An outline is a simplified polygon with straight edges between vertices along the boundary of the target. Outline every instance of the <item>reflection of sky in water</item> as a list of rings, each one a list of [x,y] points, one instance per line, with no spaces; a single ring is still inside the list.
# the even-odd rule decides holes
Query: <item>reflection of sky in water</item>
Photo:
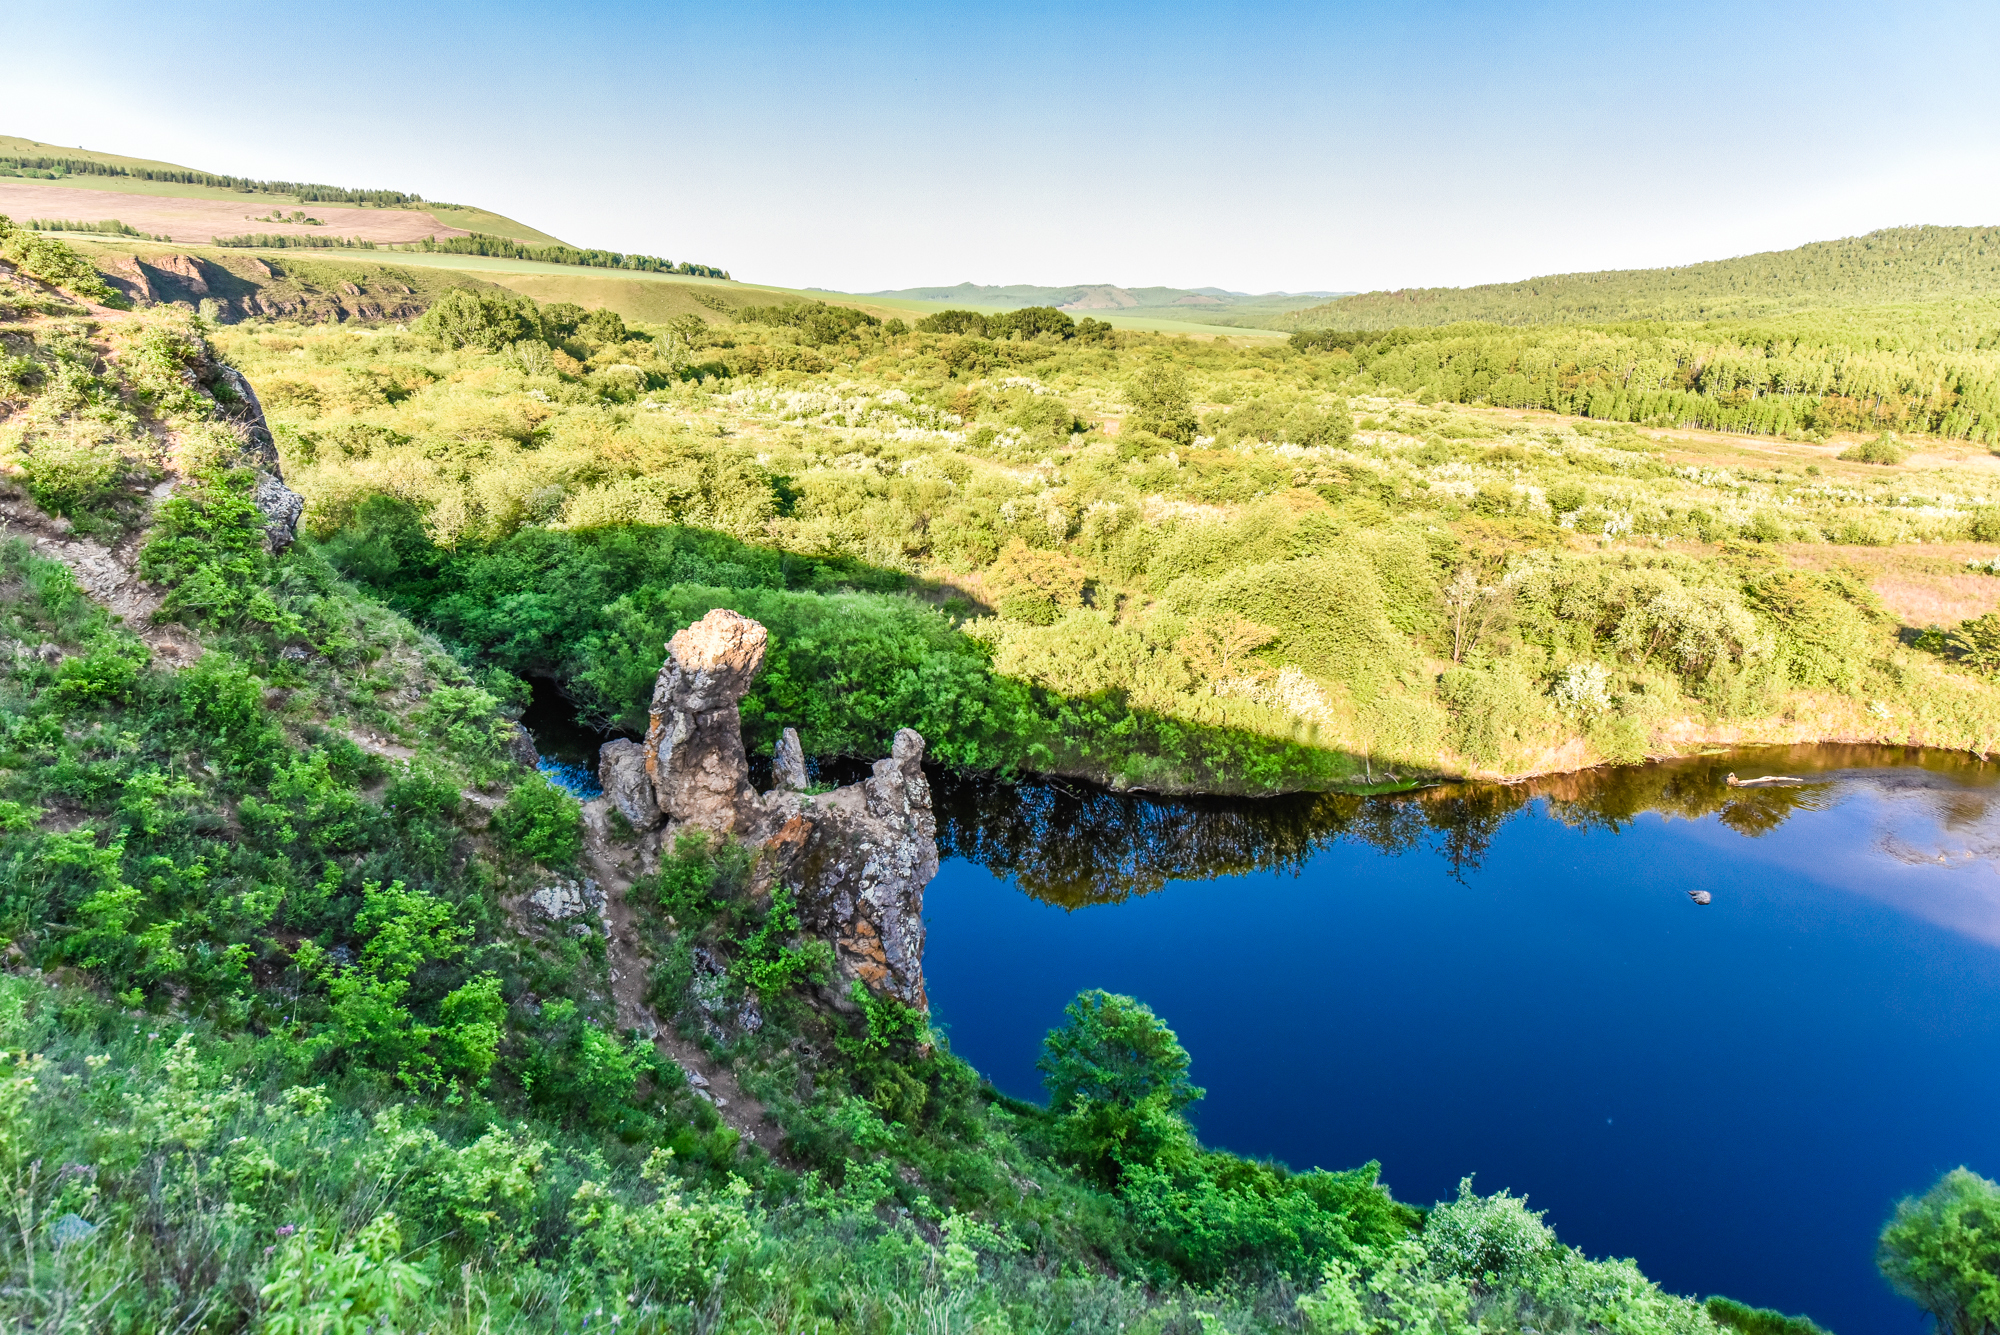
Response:
[[[1422,1203],[1450,1196],[1459,1175],[1476,1170],[1480,1189],[1528,1192],[1566,1239],[1596,1255],[1631,1256],[1669,1289],[1805,1311],[1842,1334],[1920,1327],[1917,1311],[1886,1291],[1872,1267],[1873,1238],[1893,1202],[1961,1162],[1994,1177],[2000,1170],[2000,805],[1980,774],[1909,768],[1817,775],[1809,792],[1723,791],[1719,767],[1564,780],[1522,808],[1519,789],[1455,866],[1441,838],[1402,840],[1336,833],[1309,843],[1294,868],[1172,881],[1154,892],[1070,909],[1034,900],[982,866],[951,857],[927,895],[927,978],[954,1049],[1010,1094],[1037,1097],[1037,1044],[1075,991],[1100,986],[1147,1000],[1180,1032],[1209,1096],[1194,1109],[1203,1138],[1240,1152],[1338,1168],[1377,1158],[1400,1197]],[[1169,812],[1131,825],[1140,844],[1158,832],[1186,840]],[[1060,818],[1039,828],[1052,843],[1066,836]]]
[[[2000,810],[1991,789],[1967,789],[1921,772],[1841,776],[1811,794],[1820,809],[1795,810],[1776,828],[1754,839],[1742,839],[1712,820],[1689,823],[1688,836],[1712,847],[1727,848],[1737,861],[1785,866],[1810,875],[1821,884],[1865,895],[1911,916],[2000,948]]]

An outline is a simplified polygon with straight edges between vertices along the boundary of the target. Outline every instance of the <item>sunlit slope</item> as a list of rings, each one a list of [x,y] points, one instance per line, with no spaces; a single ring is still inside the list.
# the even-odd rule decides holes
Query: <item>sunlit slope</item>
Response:
[[[193,181],[146,179],[142,176],[86,174],[72,170],[59,178],[60,185],[69,189],[88,190],[111,196],[163,197],[244,202],[254,205],[258,211],[279,206],[300,207],[310,203],[294,193],[252,192]],[[0,135],[0,185],[24,178],[5,175],[6,159],[57,159],[98,163],[128,171],[199,176],[222,175],[202,168],[35,141],[24,137]],[[544,244],[562,244],[559,239],[512,219],[484,209],[441,204],[426,200],[406,206],[430,213],[443,227]],[[105,200],[101,217],[121,217],[115,199]]]
[[[1782,314],[1811,309],[1944,299],[2000,293],[2000,227],[1911,226],[1769,252],[1677,267],[1552,275],[1511,283],[1459,288],[1429,288],[1363,293],[1278,317],[1282,327],[1370,330],[1481,321],[1505,324],[1598,323],[1640,320],[1686,321]]]

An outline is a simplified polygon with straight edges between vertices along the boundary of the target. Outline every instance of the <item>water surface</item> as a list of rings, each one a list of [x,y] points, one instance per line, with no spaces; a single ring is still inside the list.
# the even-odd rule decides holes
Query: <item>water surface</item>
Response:
[[[1034,1064],[1040,1038],[1077,990],[1098,986],[1145,999],[1177,1029],[1209,1094],[1192,1112],[1204,1140],[1242,1153],[1332,1169],[1377,1159],[1399,1197],[1422,1203],[1448,1197],[1468,1172],[1480,1190],[1526,1193],[1566,1240],[1596,1255],[1630,1256],[1667,1288],[1807,1313],[1841,1334],[1920,1329],[1920,1315],[1876,1278],[1872,1242],[1892,1203],[1960,1163],[2000,1176],[2000,792],[1995,767],[1879,748],[1774,751],[1386,800],[1155,801],[1052,786],[1009,789],[936,780],[947,863],[927,894],[927,975],[936,1015],[958,1052],[1008,1094],[1040,1098]],[[1723,771],[1807,775],[1799,790],[1729,790]]]

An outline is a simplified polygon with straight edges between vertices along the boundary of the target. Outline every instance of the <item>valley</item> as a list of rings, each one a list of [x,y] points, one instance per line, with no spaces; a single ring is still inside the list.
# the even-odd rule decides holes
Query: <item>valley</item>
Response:
[[[2000,742],[2000,312],[1983,229],[1911,228],[1706,266],[1340,298],[1087,285],[837,293],[739,282],[720,268],[577,248],[519,223],[394,192],[242,180],[165,164],[0,139],[0,199],[149,235],[0,222],[0,1152],[20,1219],[0,1308],[22,1330],[1017,1331],[1824,1333],[1888,1319],[1866,1248],[1877,1194],[1914,1191],[1977,1126],[1912,1119],[1896,1144],[1865,1156],[1838,1111],[1872,1089],[1846,1057],[1984,1106],[1950,1047],[1915,1045],[1897,1024],[1960,1023],[1928,960],[1946,959],[1983,996],[1989,767]],[[1764,1036],[1804,1022],[1765,985],[1775,970],[1840,1014],[1840,1053],[1798,1041],[1805,1112],[1761,1076]],[[1882,1236],[1883,1274],[1930,1245],[1933,1215],[2000,1190],[1967,1172],[1906,1203]],[[1727,1228],[1728,1262],[1686,1239],[1753,1158],[1769,1183]],[[1800,1127],[1835,1144],[1852,1180],[1778,1159]],[[1688,1149],[1681,1126],[1714,1098],[1737,1158]],[[250,244],[202,245],[196,208],[240,212]],[[1697,1033],[1721,996],[1744,1027],[1735,1047]],[[1730,767],[1801,783],[1742,793]]]

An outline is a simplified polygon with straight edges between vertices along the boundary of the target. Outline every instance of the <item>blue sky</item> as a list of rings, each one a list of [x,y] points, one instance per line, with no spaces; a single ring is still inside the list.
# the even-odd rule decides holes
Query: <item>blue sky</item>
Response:
[[[0,131],[249,175],[397,188],[493,208],[575,242],[722,264],[741,278],[853,290],[963,281],[1207,285],[1262,291],[1479,283],[1560,271],[1691,262],[1912,222],[2000,223],[2000,107],[1990,94],[2000,58],[2000,4],[1356,5],[1105,4],[957,7],[777,0],[722,6],[343,3],[317,6],[232,3],[38,5],[12,0],[5,15],[10,72],[0,84]]]

